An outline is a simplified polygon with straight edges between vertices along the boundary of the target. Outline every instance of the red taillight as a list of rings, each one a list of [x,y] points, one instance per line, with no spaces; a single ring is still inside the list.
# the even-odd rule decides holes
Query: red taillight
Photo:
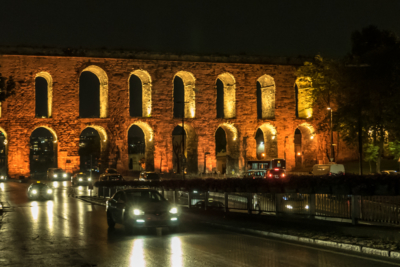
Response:
[[[268,176],[272,178],[272,174],[268,174],[270,175]]]
[[[285,177],[285,175],[286,174],[282,173],[281,177]]]
[[[253,178],[254,179],[255,179],[254,175]]]
[[[274,168],[275,171],[279,171],[279,168]]]
[[[332,176],[332,173],[330,171],[329,176]]]

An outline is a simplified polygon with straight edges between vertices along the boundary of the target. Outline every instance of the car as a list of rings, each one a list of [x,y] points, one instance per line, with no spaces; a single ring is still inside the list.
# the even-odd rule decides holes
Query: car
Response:
[[[207,210],[224,210],[224,204],[220,201],[209,200],[207,203]],[[203,200],[199,201],[193,206],[193,207],[201,209],[204,209],[205,201]]]
[[[282,179],[286,178],[286,171],[285,169],[277,168],[272,168],[274,169],[269,169],[266,173],[264,178],[271,179]]]
[[[148,171],[149,172],[141,172],[139,176],[139,181],[160,181],[160,177],[157,173]]]
[[[122,175],[118,174],[114,174],[104,173],[99,176],[99,181],[122,181],[124,180]]]
[[[382,173],[380,174],[387,175],[398,175],[398,172],[395,170],[384,170],[380,172]]]
[[[116,169],[112,168],[107,168],[104,172],[104,173],[109,174],[119,174],[119,173]]]
[[[244,173],[243,178],[249,178],[253,179],[260,178],[264,178],[265,174],[265,171],[262,170],[258,171],[254,170],[252,171],[248,171]]]
[[[78,172],[80,173],[76,173],[72,178],[71,176],[71,183],[72,185],[89,184],[92,180],[90,173],[86,172]]]
[[[123,224],[128,232],[138,228],[161,227],[168,227],[173,231],[178,231],[180,224],[180,210],[177,206],[172,204],[163,197],[158,191],[151,189],[127,189],[116,192],[106,203],[106,212],[108,227],[113,228],[116,223]]]
[[[68,180],[69,178],[69,174],[63,170],[59,168],[49,168],[47,172],[47,179],[50,180]]]
[[[28,188],[28,198],[32,200],[33,199],[52,199],[53,197],[53,190],[47,185],[39,181],[36,182],[38,183],[35,183],[31,184]]]
[[[338,176],[345,175],[345,169],[343,164],[337,164],[333,162],[331,162],[327,164],[317,164],[313,166],[313,169],[312,174],[315,176],[326,176],[324,175],[333,176]]]
[[[0,173],[0,182],[3,182],[7,180],[7,175]]]

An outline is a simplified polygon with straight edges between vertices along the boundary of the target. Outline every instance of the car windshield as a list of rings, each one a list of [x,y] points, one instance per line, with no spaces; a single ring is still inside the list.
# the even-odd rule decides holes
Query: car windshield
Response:
[[[112,169],[108,169],[107,172],[108,173],[113,174],[118,173],[116,170]]]
[[[128,201],[135,203],[154,202],[162,202],[166,201],[158,192],[152,191],[133,191],[129,192],[129,190],[126,194]]]

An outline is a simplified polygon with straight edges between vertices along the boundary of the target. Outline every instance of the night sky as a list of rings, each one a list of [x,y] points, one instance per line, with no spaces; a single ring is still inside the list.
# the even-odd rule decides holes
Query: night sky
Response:
[[[320,53],[326,56],[344,56],[350,49],[350,35],[354,30],[358,30],[371,24],[400,34],[400,1],[396,0],[311,0],[247,1],[204,1],[120,1],[84,0],[54,1],[49,0],[33,1],[14,0],[2,2],[2,13],[0,17],[1,32],[0,45],[9,45],[84,48],[102,48],[142,50],[161,52],[208,54],[239,54],[273,56],[310,56]]]

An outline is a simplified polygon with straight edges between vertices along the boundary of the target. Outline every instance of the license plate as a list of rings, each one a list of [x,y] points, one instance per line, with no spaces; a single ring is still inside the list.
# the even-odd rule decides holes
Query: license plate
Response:
[[[275,175],[275,178],[279,178],[279,175]]]

